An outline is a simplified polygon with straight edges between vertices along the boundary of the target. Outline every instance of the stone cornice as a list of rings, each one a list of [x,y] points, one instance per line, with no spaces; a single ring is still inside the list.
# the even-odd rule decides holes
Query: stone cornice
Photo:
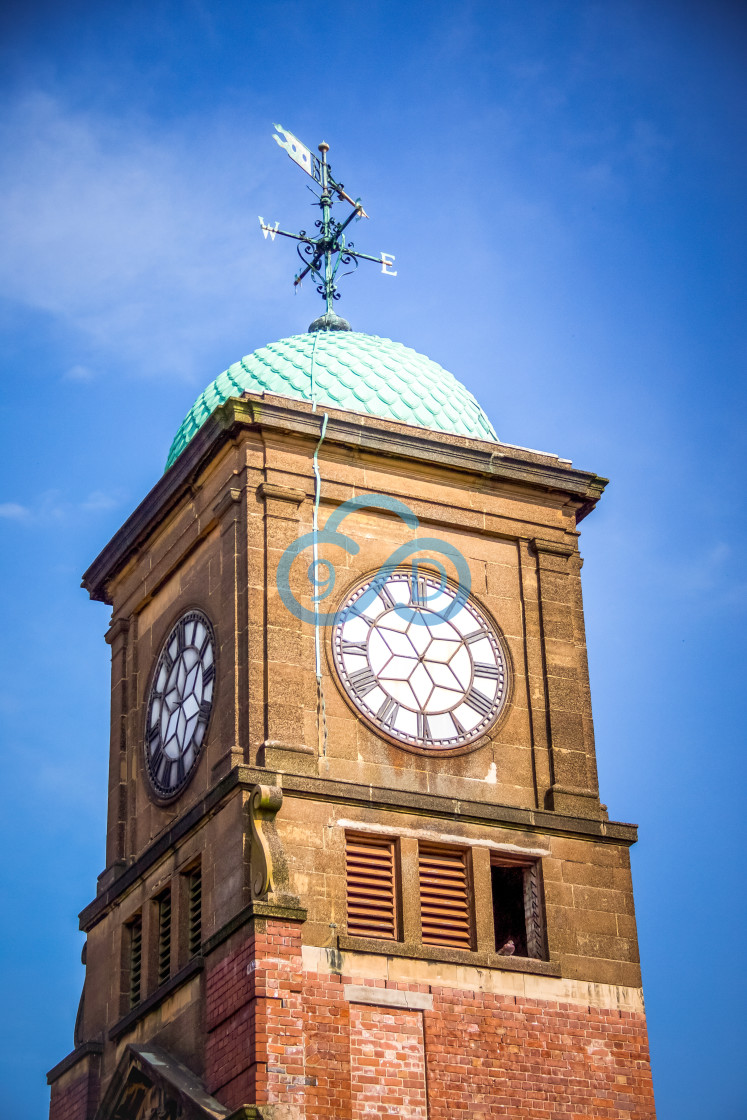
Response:
[[[238,790],[249,792],[258,784],[280,786],[284,795],[343,806],[356,806],[405,813],[431,819],[510,828],[514,830],[579,838],[601,842],[630,845],[637,841],[637,825],[571,816],[549,810],[522,808],[346,782],[294,774],[285,774],[247,766],[238,766],[229,772],[216,786],[163,833],[80,913],[80,928],[87,932],[101,920],[121,896],[195,828],[205,816],[216,811],[222,803]]]
[[[49,1071],[46,1076],[47,1083],[51,1084],[81,1061],[87,1057],[99,1057],[103,1051],[103,1043],[99,1041],[87,1041],[77,1047]]]
[[[329,419],[324,442],[407,461],[427,463],[439,469],[471,474],[478,477],[565,495],[577,504],[577,521],[589,513],[601,495],[608,480],[589,472],[574,469],[558,456],[441,433],[366,415],[327,409]],[[230,399],[218,408],[85,572],[81,583],[93,599],[108,601],[107,584],[162,520],[185,496],[194,496],[194,483],[201,469],[221,445],[236,438],[242,430],[260,431],[265,435],[291,435],[318,443],[321,417],[309,404],[267,394],[246,396]]]
[[[193,958],[177,973],[134,1007],[112,1027],[108,1034],[109,1041],[116,1041],[124,1034],[196,975],[204,969],[204,959],[200,956]]]

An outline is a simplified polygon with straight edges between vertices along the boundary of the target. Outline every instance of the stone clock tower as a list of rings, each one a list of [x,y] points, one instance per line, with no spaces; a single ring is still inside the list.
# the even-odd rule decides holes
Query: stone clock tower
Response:
[[[106,866],[82,918],[86,975],[72,1052],[51,1071],[51,1120],[240,1120],[443,1120],[447,1118],[654,1117],[629,864],[636,826],[609,821],[597,784],[580,582],[579,523],[593,510],[606,482],[559,457],[501,443],[478,403],[450,373],[401,344],[359,333],[329,313],[304,334],[265,346],[228,369],[200,396],[177,434],[164,475],[83,576],[89,595],[111,605],[112,698]]]

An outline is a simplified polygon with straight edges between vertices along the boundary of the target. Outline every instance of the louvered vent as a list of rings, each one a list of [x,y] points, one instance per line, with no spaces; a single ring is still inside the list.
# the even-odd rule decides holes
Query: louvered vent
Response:
[[[395,845],[393,840],[377,837],[347,836],[346,841],[347,890],[347,931],[349,935],[371,938],[395,940],[397,936],[395,876]]]
[[[129,999],[130,1007],[134,1007],[141,1002],[142,968],[142,920],[140,914],[128,925],[129,937]]]
[[[159,985],[164,983],[170,978],[171,952],[171,893],[167,890],[158,900],[158,922],[157,976]]]
[[[425,944],[466,949],[471,949],[471,931],[467,853],[458,849],[421,843],[419,849],[419,869],[422,939]]]
[[[202,942],[202,897],[201,868],[197,865],[188,875],[188,950],[190,958],[199,954]]]

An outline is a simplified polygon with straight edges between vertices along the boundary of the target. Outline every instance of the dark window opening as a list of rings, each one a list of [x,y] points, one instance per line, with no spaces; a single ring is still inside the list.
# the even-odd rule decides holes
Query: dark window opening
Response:
[[[544,957],[544,938],[541,911],[538,864],[513,865],[506,863],[494,863],[491,869],[495,939],[495,949],[500,955],[539,958]]]

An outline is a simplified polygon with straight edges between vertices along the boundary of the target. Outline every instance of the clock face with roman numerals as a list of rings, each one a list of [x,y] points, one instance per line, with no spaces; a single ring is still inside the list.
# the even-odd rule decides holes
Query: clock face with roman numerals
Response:
[[[496,630],[471,599],[457,598],[457,592],[434,577],[395,571],[382,581],[381,576],[357,588],[341,608],[333,633],[333,656],[336,669],[352,703],[376,727],[399,742],[420,750],[451,751],[475,742],[494,723],[506,701],[508,680],[507,658]]]
[[[191,610],[180,618],[164,643],[154,672],[148,707],[145,740],[145,753],[148,777],[158,799],[168,800],[180,793],[194,772],[202,750],[212,709],[215,671],[215,641],[212,627],[206,616],[199,610]]]

